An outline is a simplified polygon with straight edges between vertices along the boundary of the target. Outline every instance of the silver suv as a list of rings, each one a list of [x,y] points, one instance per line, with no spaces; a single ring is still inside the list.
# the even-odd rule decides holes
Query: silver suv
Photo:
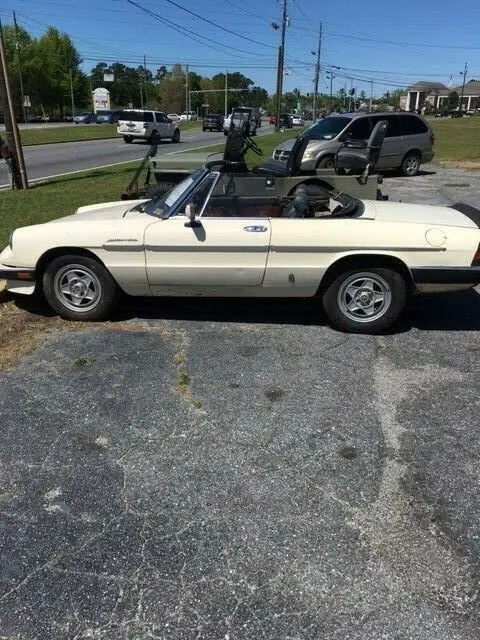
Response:
[[[388,127],[376,168],[377,170],[398,169],[406,176],[413,176],[417,174],[421,164],[431,161],[433,157],[434,134],[428,123],[417,114],[403,113],[352,113],[332,115],[321,120],[299,134],[309,139],[301,165],[301,171],[311,171],[320,168],[333,167],[335,155],[345,141],[356,139],[367,140],[378,120],[388,120]],[[295,141],[293,138],[282,143],[274,150],[273,159],[286,162]]]
[[[132,143],[134,138],[147,140],[151,143],[159,143],[162,139],[167,138],[176,143],[180,141],[180,130],[177,124],[167,117],[165,113],[151,110],[131,109],[121,111],[118,121],[117,133],[122,136],[126,143]]]

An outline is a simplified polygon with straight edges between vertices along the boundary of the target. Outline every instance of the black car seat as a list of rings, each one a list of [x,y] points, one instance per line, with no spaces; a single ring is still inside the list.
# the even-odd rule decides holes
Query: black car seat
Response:
[[[302,173],[300,168],[304,153],[309,141],[309,139],[305,137],[298,137],[293,146],[286,164],[272,159],[264,163],[257,165],[252,168],[252,172],[256,174],[269,175],[283,177],[298,175]]]
[[[346,170],[353,174],[363,174],[367,176],[375,170],[381,150],[388,126],[388,120],[380,120],[374,127],[370,136],[367,142],[360,140],[357,141],[353,140],[346,141],[338,151],[335,157],[335,170],[341,169]]]

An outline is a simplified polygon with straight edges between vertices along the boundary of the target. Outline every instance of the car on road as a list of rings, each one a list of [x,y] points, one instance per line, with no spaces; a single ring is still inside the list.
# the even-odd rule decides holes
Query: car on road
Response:
[[[73,122],[76,124],[86,124],[95,123],[96,121],[97,116],[95,113],[91,112],[85,112],[78,115],[77,115],[73,118]]]
[[[167,118],[168,118],[173,122],[175,122],[180,121],[180,117],[178,114],[174,113],[169,113],[171,114],[167,114]]]
[[[305,123],[304,119],[300,116],[295,115],[293,116],[292,117],[292,125],[295,126],[304,126],[305,124]]]
[[[15,229],[0,256],[0,278],[7,279],[7,288],[14,294],[42,293],[54,312],[72,320],[99,321],[110,316],[122,293],[138,296],[284,297],[319,298],[332,325],[342,331],[370,334],[382,333],[394,324],[403,313],[409,295],[414,292],[468,289],[480,283],[480,209],[461,210],[457,208],[362,200],[335,190],[310,194],[307,185],[287,199],[271,193],[272,176],[259,176],[264,182],[264,191],[253,195],[243,189],[242,175],[221,172],[219,164],[197,170],[164,196],[148,200],[110,202],[80,207],[72,214],[51,222]]]
[[[190,112],[185,112],[180,115],[180,121],[195,121],[198,119],[198,115],[193,111],[188,111]]]
[[[388,128],[377,166],[377,170],[399,169],[406,176],[413,176],[417,174],[422,164],[432,161],[433,155],[434,134],[430,126],[421,116],[411,113],[360,113],[356,112],[328,116],[311,126],[299,135],[309,140],[302,162],[302,169],[306,171],[334,166],[335,156],[345,143],[352,140],[367,140],[377,122],[385,119],[388,123]],[[281,162],[286,162],[295,140],[291,139],[281,143],[273,152],[273,158]]]
[[[180,142],[180,130],[177,124],[169,119],[165,113],[151,110],[133,109],[127,109],[120,113],[118,122],[117,133],[123,137],[125,143],[132,143],[134,139],[139,139],[146,140],[153,144],[159,143],[163,139],[169,139],[174,143]]]
[[[99,124],[114,124],[118,123],[119,118],[121,111],[105,111],[101,112],[97,112],[96,123]]]
[[[203,117],[202,126],[202,131],[216,131],[220,132],[223,131],[224,123],[224,116],[220,114],[208,114]]]
[[[292,128],[293,126],[293,120],[291,115],[286,113],[280,115],[280,122],[279,126],[283,128]],[[276,125],[276,116],[274,115],[269,117],[269,124],[271,124]]]

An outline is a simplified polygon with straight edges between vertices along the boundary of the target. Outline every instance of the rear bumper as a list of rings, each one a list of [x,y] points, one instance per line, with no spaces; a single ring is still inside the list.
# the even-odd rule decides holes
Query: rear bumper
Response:
[[[472,267],[455,267],[451,268],[439,267],[411,268],[411,272],[414,283],[420,291],[448,291],[465,289],[474,287],[480,283],[480,267],[474,266]]]

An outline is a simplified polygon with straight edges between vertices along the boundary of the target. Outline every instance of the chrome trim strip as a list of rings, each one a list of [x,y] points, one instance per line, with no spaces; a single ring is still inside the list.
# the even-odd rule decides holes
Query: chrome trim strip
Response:
[[[175,253],[177,252],[188,253],[192,252],[207,253],[268,253],[268,245],[260,246],[239,246],[237,247],[227,246],[171,246],[167,247],[163,246],[153,246],[147,245],[145,248],[146,251],[155,252],[170,252]]]
[[[367,251],[388,252],[439,252],[446,251],[445,247],[436,248],[432,247],[426,248],[404,247],[359,247],[333,246],[329,247],[317,246],[271,246],[269,250],[273,252],[302,253],[334,253],[354,251],[357,252]]]

